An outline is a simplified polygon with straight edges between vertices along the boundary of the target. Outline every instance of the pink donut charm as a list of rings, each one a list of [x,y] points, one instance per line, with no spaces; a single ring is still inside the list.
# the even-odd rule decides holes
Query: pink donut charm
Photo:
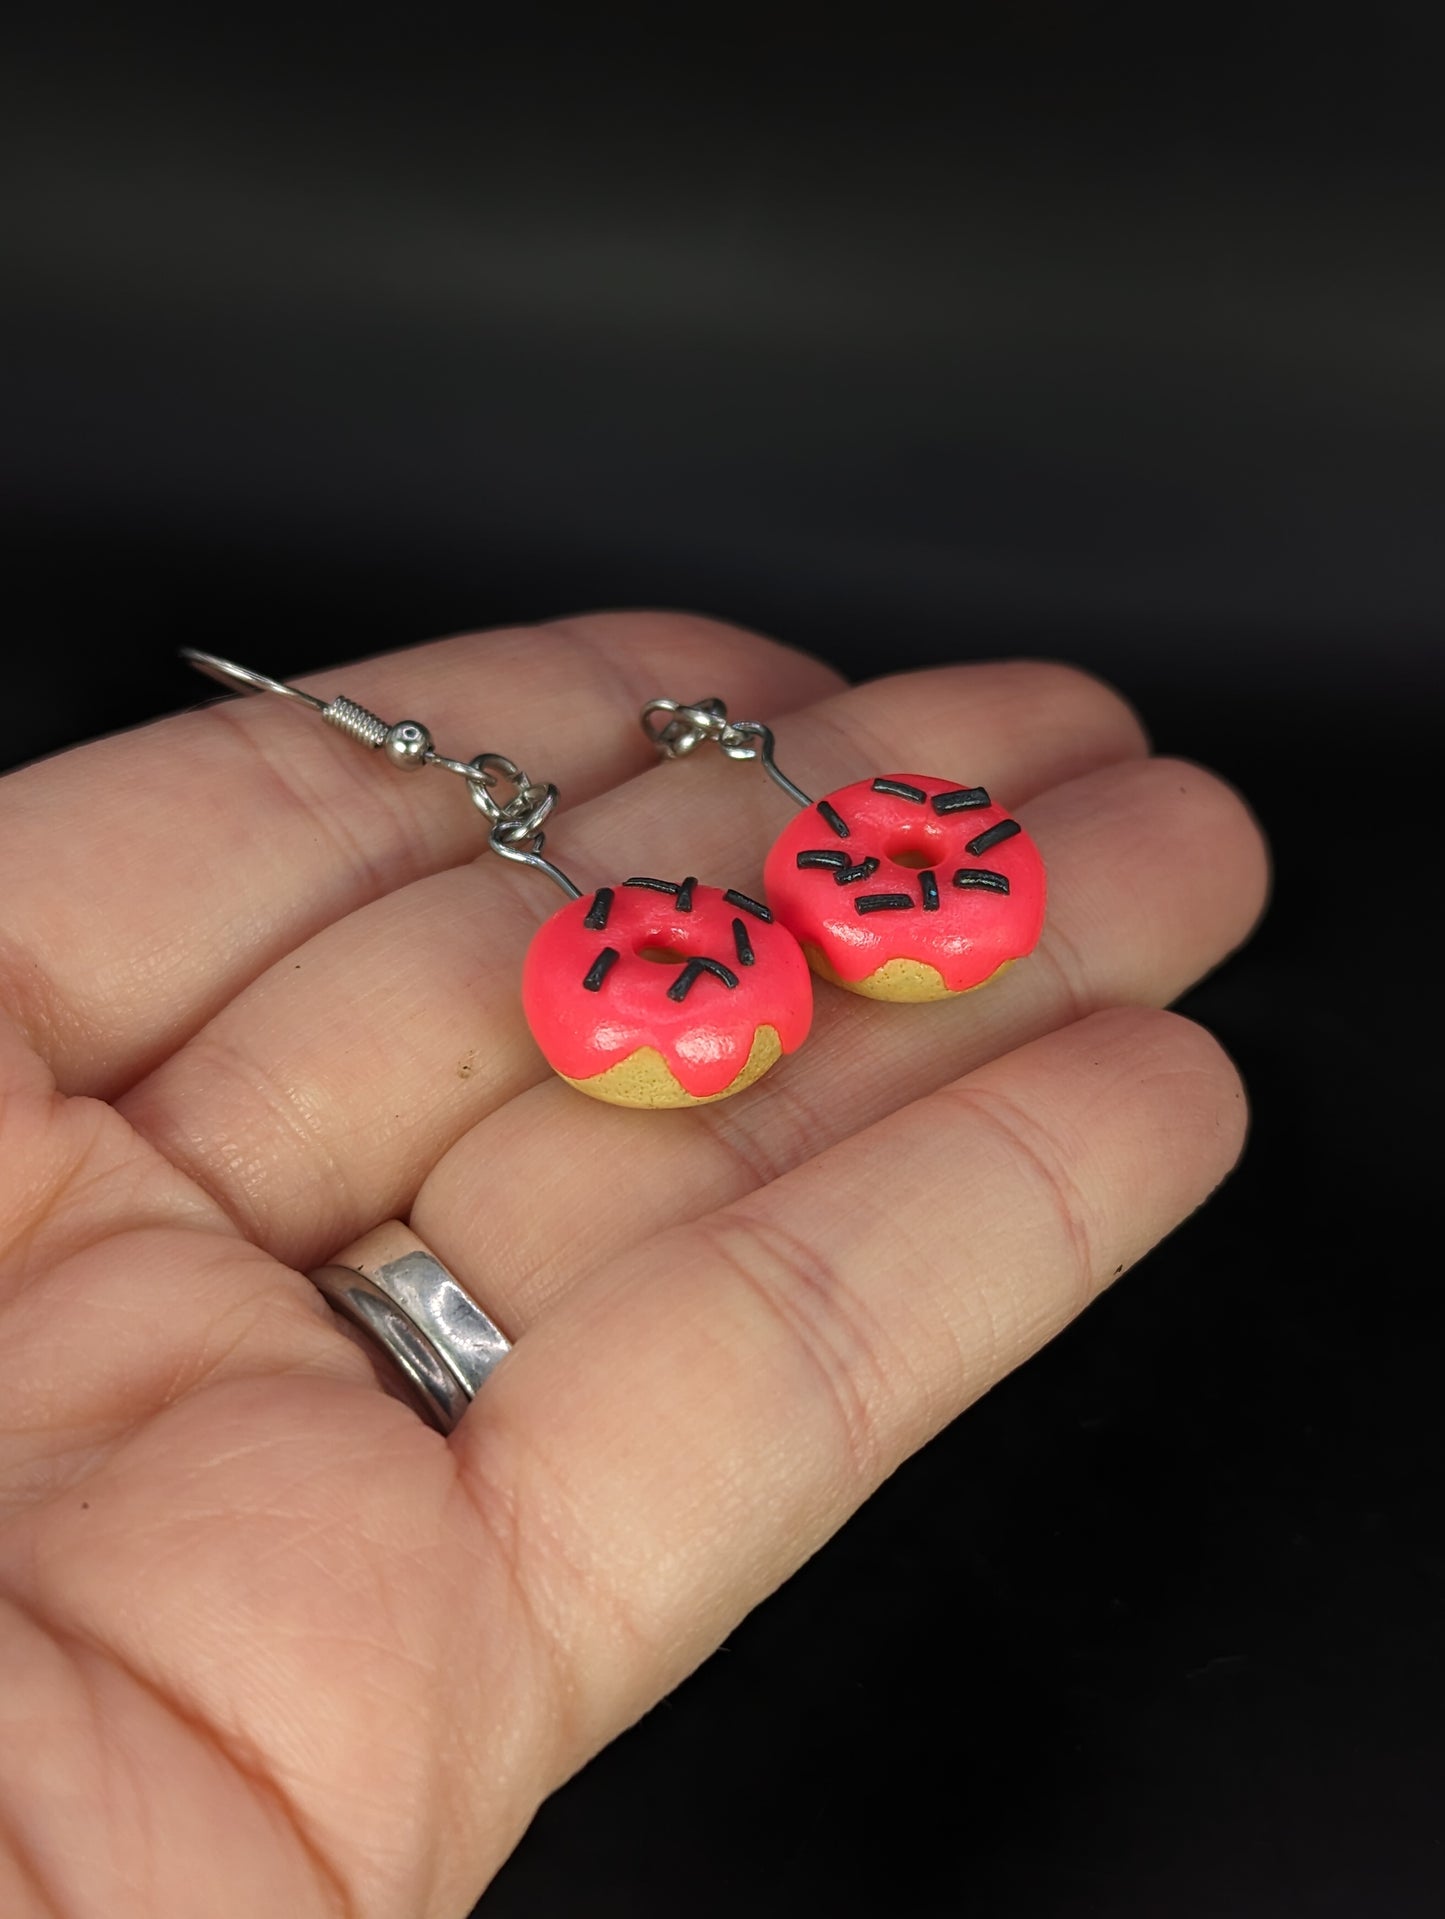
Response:
[[[577,1089],[612,1104],[642,1108],[689,1106],[719,1100],[743,1089],[804,1041],[812,1020],[812,984],[808,965],[794,936],[760,902],[688,879],[678,883],[635,877],[570,902],[538,928],[525,958],[522,986],[524,1011],[533,1035],[552,1068]]]
[[[1033,839],[983,790],[923,775],[899,774],[856,782],[799,813],[777,839],[764,866],[767,895],[780,923],[796,936],[817,974],[861,995],[892,1001],[926,1001],[969,992],[1036,947],[1043,926],[1046,887],[1043,862]]]

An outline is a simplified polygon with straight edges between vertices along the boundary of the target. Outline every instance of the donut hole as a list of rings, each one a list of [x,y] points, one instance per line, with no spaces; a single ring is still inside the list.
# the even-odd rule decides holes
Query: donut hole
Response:
[[[926,842],[912,840],[899,843],[889,848],[887,856],[894,864],[914,870],[930,869],[939,865],[943,858],[942,849]]]
[[[686,964],[690,956],[673,947],[653,943],[643,945],[635,949],[637,956],[642,959],[660,965],[673,965]]]

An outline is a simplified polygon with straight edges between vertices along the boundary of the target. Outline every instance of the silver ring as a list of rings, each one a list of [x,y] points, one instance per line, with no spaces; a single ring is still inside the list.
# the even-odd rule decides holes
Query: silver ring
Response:
[[[490,1373],[511,1349],[511,1343],[459,1282],[407,1226],[393,1220],[371,1231],[308,1276],[336,1311],[383,1348],[409,1389],[409,1396],[425,1418],[444,1434],[451,1432]]]

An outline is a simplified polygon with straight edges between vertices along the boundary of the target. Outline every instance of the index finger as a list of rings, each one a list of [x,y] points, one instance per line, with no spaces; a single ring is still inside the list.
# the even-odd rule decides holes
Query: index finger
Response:
[[[328,923],[417,878],[474,857],[484,846],[484,825],[457,779],[405,777],[313,718],[262,696],[191,711],[23,769],[0,783],[0,997],[66,1092],[113,1097],[153,1068],[253,978]],[[692,698],[725,686],[738,714],[766,714],[820,696],[839,683],[822,663],[736,627],[681,613],[615,613],[446,639],[296,682],[331,697],[340,690],[390,719],[418,718],[455,759],[495,750],[562,786],[564,801],[592,797],[649,764],[651,753],[635,721],[644,700],[662,691]]]

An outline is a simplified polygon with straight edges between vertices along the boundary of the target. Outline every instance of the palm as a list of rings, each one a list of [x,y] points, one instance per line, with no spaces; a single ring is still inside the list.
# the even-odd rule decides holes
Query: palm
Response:
[[[1208,775],[1141,759],[1136,726],[1110,693],[1061,669],[968,667],[836,694],[823,668],[744,635],[681,618],[615,616],[536,634],[450,642],[347,672],[344,690],[393,716],[414,712],[456,751],[499,748],[565,788],[552,847],[584,882],[651,867],[753,886],[780,806],[756,775],[722,764],[651,771],[626,709],[653,693],[720,689],[736,712],[787,720],[788,761],[821,789],[885,764],[983,779],[1023,809],[1056,875],[1046,948],[980,997],[933,1009],[877,1007],[822,988],[810,1046],[736,1103],[659,1117],[595,1106],[549,1078],[520,1021],[514,980],[527,935],[553,903],[543,881],[484,858],[475,815],[440,776],[404,780],[301,717],[258,702],[188,716],[30,770],[0,793],[0,882],[10,910],[0,969],[11,1024],[0,1035],[0,1297],[6,1377],[0,1657],[0,1910],[92,1911],[463,1913],[551,1787],[680,1678],[912,1448],[1035,1346],[1208,1192],[1238,1149],[1239,1089],[1212,1044],[1183,1022],[1096,1007],[1162,1005],[1242,938],[1261,900],[1263,855],[1244,809]],[[386,1394],[301,1274],[376,1221],[402,1215],[519,1343],[449,1443]]]

